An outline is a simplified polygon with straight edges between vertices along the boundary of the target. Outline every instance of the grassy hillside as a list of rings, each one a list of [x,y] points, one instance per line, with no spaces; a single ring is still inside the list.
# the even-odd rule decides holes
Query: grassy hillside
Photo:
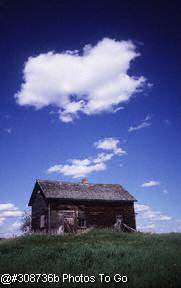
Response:
[[[26,236],[9,240],[0,241],[0,275],[6,273],[12,274],[17,273],[44,273],[55,274],[62,277],[62,274],[81,275],[81,274],[95,277],[96,282],[90,283],[61,283],[54,284],[38,283],[30,284],[24,283],[12,284],[8,287],[72,287],[129,287],[146,288],[153,287],[157,288],[162,287],[180,287],[181,263],[181,234],[170,234],[154,235],[138,233],[139,234],[127,234],[117,233],[107,230],[100,231],[94,230],[86,234],[78,235],[70,235],[61,237],[41,236]],[[115,282],[113,278],[114,274],[126,275],[129,280],[127,283]],[[101,283],[99,274],[105,274],[110,276],[112,282],[108,283]],[[123,278],[124,282],[127,279]]]

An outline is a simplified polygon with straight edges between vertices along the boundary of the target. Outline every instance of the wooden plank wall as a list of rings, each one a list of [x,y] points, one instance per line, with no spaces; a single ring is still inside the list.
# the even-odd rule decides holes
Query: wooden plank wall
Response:
[[[42,195],[41,194],[37,194],[32,206],[32,230],[35,232],[40,230],[40,217],[41,215],[45,215],[45,224],[46,230],[48,227],[48,207]],[[42,230],[44,230],[43,228]]]
[[[77,201],[65,200],[60,202],[59,200],[55,200],[50,203],[51,210],[50,215],[51,222],[50,225],[50,229],[58,229],[61,223],[60,222],[59,212],[62,210],[71,210],[76,212],[76,215],[78,215],[78,211],[83,211],[85,215],[86,225],[88,227],[111,227],[115,224],[117,215],[123,215],[123,222],[132,228],[136,229],[135,217],[134,206],[134,202],[114,202],[92,201]],[[32,228],[34,232],[43,231],[48,232],[48,206],[46,202],[41,194],[37,194],[37,195],[32,206]],[[40,216],[45,214],[45,228],[40,230]]]
[[[69,203],[55,204],[51,204],[51,218],[51,223],[52,223],[51,227],[54,228],[56,227],[58,218],[58,211],[63,210],[83,211],[85,214],[87,227],[112,227],[116,221],[116,216],[122,214],[124,223],[134,229],[136,228],[134,208],[134,203],[132,202],[120,202],[119,204],[116,202],[108,202],[110,203],[102,202],[97,202],[89,201],[91,202],[86,201],[86,202],[81,201],[73,202],[70,201]]]

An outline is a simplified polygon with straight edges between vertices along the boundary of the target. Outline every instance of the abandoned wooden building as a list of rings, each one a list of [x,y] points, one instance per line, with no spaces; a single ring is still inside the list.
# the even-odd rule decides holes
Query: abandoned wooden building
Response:
[[[80,183],[75,183],[58,181],[36,180],[34,188],[29,202],[29,206],[32,206],[32,231],[53,234],[61,234],[64,232],[77,232],[75,231],[93,227],[97,227],[101,228],[106,227],[113,227],[117,220],[121,219],[126,225],[132,229],[136,229],[134,206],[135,198],[119,184],[92,184],[88,183],[87,179],[83,179]]]

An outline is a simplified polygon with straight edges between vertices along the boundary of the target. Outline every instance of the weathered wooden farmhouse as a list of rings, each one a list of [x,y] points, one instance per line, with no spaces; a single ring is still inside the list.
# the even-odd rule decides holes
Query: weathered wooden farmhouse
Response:
[[[32,206],[32,231],[37,232],[56,234],[61,234],[64,232],[75,232],[78,230],[85,229],[91,227],[113,227],[117,220],[120,219],[131,228],[136,229],[134,206],[135,198],[119,184],[92,184],[88,183],[87,179],[83,179],[80,183],[63,182],[59,181],[37,180],[34,187],[28,206]]]

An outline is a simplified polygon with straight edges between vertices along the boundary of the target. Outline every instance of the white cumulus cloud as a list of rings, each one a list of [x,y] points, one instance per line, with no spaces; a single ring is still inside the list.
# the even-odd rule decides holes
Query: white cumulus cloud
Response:
[[[59,53],[49,52],[33,57],[29,57],[25,64],[23,72],[23,82],[21,85],[20,91],[16,93],[15,97],[18,104],[23,106],[26,105],[32,106],[38,109],[49,106],[57,107],[59,112],[59,117],[62,122],[72,122],[75,118],[79,117],[80,112],[89,115],[96,114],[104,112],[117,111],[121,108],[119,105],[129,100],[133,94],[142,90],[146,80],[144,76],[136,77],[128,74],[131,62],[140,54],[136,52],[136,48],[132,41],[118,41],[109,38],[105,38],[98,42],[95,46],[87,45],[83,48],[83,51],[66,51]]]
[[[4,218],[11,217],[20,217],[24,214],[20,211],[18,210],[15,210],[11,211],[3,211],[0,213],[0,217]]]
[[[22,224],[20,221],[17,221],[9,223],[5,222],[4,225],[1,225],[0,233],[0,237],[7,238],[12,237],[16,235],[17,236],[22,234],[20,230],[20,228]]]
[[[13,211],[18,209],[14,204],[10,203],[0,203],[0,211],[10,211],[8,210],[12,211],[13,209]]]
[[[7,218],[16,218],[16,217],[18,218],[22,216],[23,214],[23,212],[18,209],[19,208],[14,205],[15,204],[9,203],[0,203],[0,224],[2,225]]]
[[[135,204],[135,209],[138,214],[140,213],[140,215],[142,219],[146,219],[152,221],[168,221],[172,219],[172,217],[170,216],[165,215],[159,211],[156,211],[147,205],[137,204]]]
[[[120,156],[126,153],[121,147],[118,147],[120,141],[115,138],[106,138],[101,140],[97,141],[99,142],[94,143],[94,145],[97,149],[101,149],[107,151],[107,153],[98,153],[95,157],[91,157],[83,159],[72,159],[67,161],[67,164],[63,165],[62,164],[54,165],[47,170],[48,173],[59,173],[64,175],[65,176],[70,176],[74,178],[78,178],[86,176],[91,173],[94,172],[102,171],[106,170],[106,162],[111,160],[114,156]]]
[[[105,138],[100,140],[94,144],[96,148],[106,150],[112,151],[113,153],[117,155],[122,155],[127,153],[122,149],[123,148],[118,147],[120,143],[120,141],[118,139],[114,138]]]
[[[48,169],[48,173],[58,173],[62,174],[66,176],[70,176],[74,178],[77,178],[85,176],[93,172],[95,172],[102,171],[106,169],[105,161],[107,161],[111,159],[112,157],[112,155],[106,155],[100,154],[102,155],[98,155],[96,158],[92,159],[85,159],[81,160],[77,159],[68,160],[68,162],[71,164],[59,165],[55,165],[51,167]]]
[[[160,182],[151,180],[151,181],[146,182],[141,185],[141,187],[150,187],[159,186],[160,184]]]

